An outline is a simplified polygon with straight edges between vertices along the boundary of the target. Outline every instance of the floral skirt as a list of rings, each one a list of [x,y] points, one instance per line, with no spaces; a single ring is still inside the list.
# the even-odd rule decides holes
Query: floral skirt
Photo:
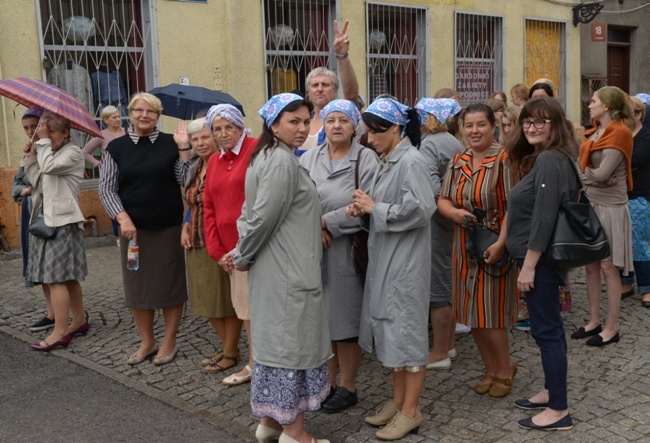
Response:
[[[255,362],[251,382],[251,406],[253,415],[259,418],[270,417],[283,426],[293,424],[301,413],[318,410],[322,401],[324,401],[330,390],[329,377],[327,363],[315,368],[303,370],[269,367]]]
[[[632,239],[633,261],[650,261],[650,203],[643,196],[629,201],[629,207],[632,225]]]

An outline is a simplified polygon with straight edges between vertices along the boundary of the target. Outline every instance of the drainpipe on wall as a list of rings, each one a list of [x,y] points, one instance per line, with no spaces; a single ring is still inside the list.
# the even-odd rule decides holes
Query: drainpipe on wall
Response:
[[[4,95],[1,99],[2,103],[3,123],[5,137],[7,164],[6,166],[7,168],[11,166],[10,154],[9,141],[8,133],[7,118],[5,102]],[[0,79],[3,78],[2,71],[2,66],[0,63]]]

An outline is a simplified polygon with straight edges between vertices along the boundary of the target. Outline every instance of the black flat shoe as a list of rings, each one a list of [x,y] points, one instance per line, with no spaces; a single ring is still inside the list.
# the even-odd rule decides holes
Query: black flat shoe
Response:
[[[333,396],[329,399],[323,402],[321,406],[324,413],[336,413],[341,412],[357,404],[358,402],[358,398],[357,393],[348,391],[345,387],[339,386]]]
[[[572,419],[570,413],[568,415],[559,420],[554,423],[548,425],[542,426],[537,425],[533,423],[532,418],[528,418],[524,419],[518,421],[518,425],[523,428],[531,430],[552,431],[558,430],[559,431],[563,431],[572,429],[573,427]]]
[[[331,399],[335,394],[338,388],[339,387],[336,387],[330,386],[330,391],[329,393],[325,399],[321,404],[321,408],[323,404]]]
[[[632,296],[636,293],[635,292],[634,288],[633,288],[628,291],[622,293],[621,300],[623,300]]]
[[[587,339],[586,345],[591,346],[599,347],[604,346],[608,344],[615,343],[620,341],[620,336],[618,330],[617,332],[613,337],[606,341],[603,340],[602,336],[598,335],[593,336],[593,337],[588,340]]]
[[[650,308],[650,300],[648,301],[643,300],[641,304],[642,306],[642,307],[646,308]]]
[[[522,400],[517,400],[514,402],[515,406],[521,409],[528,410],[545,409],[548,407],[548,403],[536,403],[532,402],[527,399],[520,399]]]
[[[591,337],[597,335],[601,332],[602,332],[602,325],[598,325],[597,327],[591,330],[587,331],[586,331],[584,327],[581,327],[571,335],[572,340],[573,339],[583,339],[589,337]]]

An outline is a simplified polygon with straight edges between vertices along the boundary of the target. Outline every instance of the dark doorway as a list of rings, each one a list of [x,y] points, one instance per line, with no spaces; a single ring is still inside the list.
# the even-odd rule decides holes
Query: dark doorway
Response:
[[[630,79],[630,60],[631,32],[633,28],[619,26],[613,25],[609,25],[607,31],[608,52],[607,63],[608,85],[618,87],[624,91],[629,93]]]
[[[629,93],[630,73],[630,47],[608,45],[608,85],[618,87],[624,91]]]

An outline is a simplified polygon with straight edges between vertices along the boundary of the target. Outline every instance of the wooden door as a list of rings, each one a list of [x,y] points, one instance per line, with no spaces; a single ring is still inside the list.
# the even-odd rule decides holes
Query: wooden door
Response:
[[[630,67],[630,50],[629,46],[620,46],[608,45],[608,57],[607,61],[608,67],[608,85],[618,87],[624,91],[629,93]]]

